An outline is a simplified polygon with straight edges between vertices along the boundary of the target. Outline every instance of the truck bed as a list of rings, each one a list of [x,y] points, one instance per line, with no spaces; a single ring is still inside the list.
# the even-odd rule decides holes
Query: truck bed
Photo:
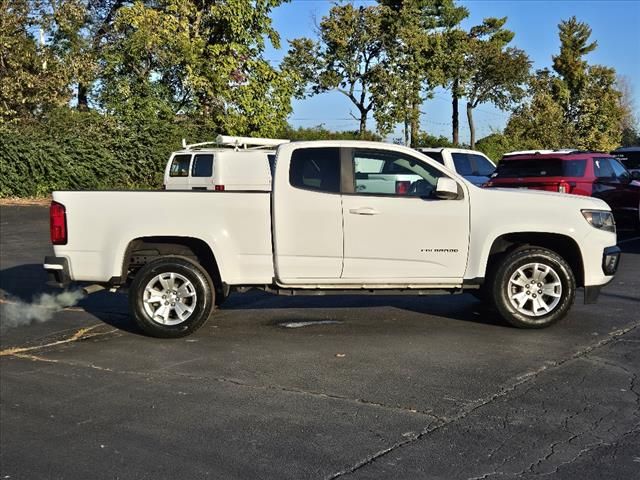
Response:
[[[106,282],[122,275],[123,261],[127,247],[132,240],[144,237],[167,236],[190,237],[201,239],[209,245],[218,261],[219,270],[228,284],[270,284],[274,276],[272,256],[270,194],[263,192],[196,192],[174,191],[96,191],[74,192],[54,192],[53,200],[64,205],[67,213],[68,244],[54,246],[56,256],[73,258],[71,265],[71,278],[86,281]]]

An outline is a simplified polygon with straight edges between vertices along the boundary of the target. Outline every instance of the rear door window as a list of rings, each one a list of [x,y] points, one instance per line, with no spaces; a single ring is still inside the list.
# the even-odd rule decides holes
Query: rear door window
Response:
[[[170,168],[170,177],[188,177],[189,173],[189,169],[191,158],[190,153],[185,155],[176,155],[173,159]]]
[[[340,193],[340,149],[332,147],[330,148],[304,148],[296,149],[292,154],[290,169],[290,184],[295,187],[331,193]]]
[[[213,154],[199,154],[194,157],[192,168],[192,177],[211,177],[213,174],[213,161],[214,157]]]

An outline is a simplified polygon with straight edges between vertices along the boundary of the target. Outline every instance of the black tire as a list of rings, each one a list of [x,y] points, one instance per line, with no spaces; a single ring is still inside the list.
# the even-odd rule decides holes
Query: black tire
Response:
[[[575,299],[576,283],[574,275],[570,267],[565,260],[556,253],[544,248],[532,247],[527,249],[517,250],[505,256],[496,270],[492,280],[492,295],[494,304],[502,318],[512,325],[519,328],[543,328],[548,327],[562,318],[567,314]],[[550,271],[537,283],[529,279],[543,274],[548,266]],[[526,282],[526,285],[520,286],[510,282],[513,277],[519,282]],[[519,270],[526,274],[515,273]],[[526,302],[520,306],[521,301]],[[536,264],[540,266],[531,267]],[[518,308],[514,303],[518,303]]]
[[[137,273],[132,282],[129,292],[129,301],[130,311],[138,326],[148,335],[161,338],[178,338],[191,334],[205,323],[212,312],[215,300],[215,292],[211,278],[201,265],[183,257],[164,257],[144,265]],[[176,303],[168,303],[173,300],[168,297],[163,312],[170,310],[167,317],[161,321],[160,317],[156,319],[148,312],[157,308],[156,312],[161,311],[163,301],[151,303],[145,300],[145,291],[149,283],[163,274],[169,275],[173,273],[175,278],[171,293],[179,295],[182,289],[188,293],[182,297],[172,298]],[[154,283],[154,290],[160,290],[164,288],[162,281],[169,281],[164,277]],[[186,316],[185,320],[180,319],[176,304]]]

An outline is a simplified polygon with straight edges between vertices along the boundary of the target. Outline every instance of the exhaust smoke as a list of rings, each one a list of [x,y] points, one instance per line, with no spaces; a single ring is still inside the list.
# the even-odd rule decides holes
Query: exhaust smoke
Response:
[[[30,303],[12,299],[6,303],[0,304],[0,331],[3,332],[10,328],[29,325],[33,323],[42,323],[51,320],[54,314],[62,309],[76,305],[86,295],[80,290],[73,290],[55,294],[51,294],[45,293],[38,296]]]

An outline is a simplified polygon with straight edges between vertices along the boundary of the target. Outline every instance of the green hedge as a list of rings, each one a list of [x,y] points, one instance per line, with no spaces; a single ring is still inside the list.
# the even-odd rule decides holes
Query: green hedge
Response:
[[[63,110],[49,115],[41,121],[9,126],[0,127],[0,197],[40,197],[49,195],[54,190],[148,189],[161,188],[164,168],[170,153],[180,147],[181,140],[184,136],[192,142],[203,138],[204,129],[192,123],[179,120],[142,119],[125,123],[104,115]],[[210,133],[207,138],[215,137],[215,133]]]

